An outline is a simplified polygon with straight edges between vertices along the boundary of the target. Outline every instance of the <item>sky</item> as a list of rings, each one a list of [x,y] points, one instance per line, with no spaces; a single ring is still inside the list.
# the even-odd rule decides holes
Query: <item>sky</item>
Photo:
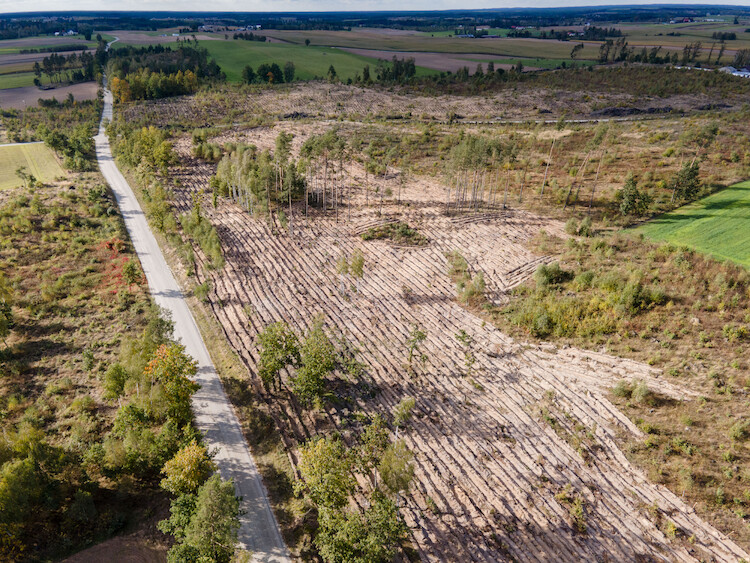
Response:
[[[208,2],[204,0],[68,0],[64,2],[57,0],[0,0],[0,13],[75,10],[159,11],[165,10],[178,11],[235,11],[250,12],[273,11],[342,11],[365,10],[428,10],[475,9],[513,7],[556,7],[602,5],[662,4],[667,2],[635,0],[446,0],[212,0]],[[750,0],[718,0],[713,2],[704,0],[682,0],[680,4],[726,4],[750,6]]]

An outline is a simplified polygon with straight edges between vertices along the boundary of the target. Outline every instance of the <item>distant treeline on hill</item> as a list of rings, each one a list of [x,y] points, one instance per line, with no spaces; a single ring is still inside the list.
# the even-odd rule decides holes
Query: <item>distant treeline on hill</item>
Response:
[[[246,33],[235,33],[232,38],[236,40],[240,39],[244,40],[253,41],[265,42],[267,38],[263,35],[253,34],[251,31]]]
[[[535,37],[541,39],[545,39],[563,41],[567,41],[572,39],[579,40],[603,41],[609,38],[623,37],[622,31],[614,27],[608,28],[602,28],[594,26],[588,26],[581,32],[564,29],[556,30],[542,30],[537,33],[531,29],[514,29],[508,32],[508,37],[521,38],[526,38]]]

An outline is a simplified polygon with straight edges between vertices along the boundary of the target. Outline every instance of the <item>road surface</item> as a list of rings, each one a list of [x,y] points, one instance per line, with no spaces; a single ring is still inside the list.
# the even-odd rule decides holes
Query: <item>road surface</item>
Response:
[[[253,551],[253,561],[280,563],[291,560],[268,500],[264,485],[244,438],[237,418],[225,393],[198,328],[181,291],[147,223],[146,218],[131,188],[115,164],[103,126],[105,119],[110,120],[112,115],[112,94],[106,89],[104,98],[105,104],[99,132],[95,138],[97,159],[102,173],[114,192],[127,229],[145,273],[151,293],[156,303],[170,312],[175,328],[175,336],[198,363],[197,382],[202,386],[193,398],[193,408],[197,425],[204,434],[209,449],[219,449],[215,459],[223,479],[233,478],[239,495],[243,497],[239,540],[243,548]]]

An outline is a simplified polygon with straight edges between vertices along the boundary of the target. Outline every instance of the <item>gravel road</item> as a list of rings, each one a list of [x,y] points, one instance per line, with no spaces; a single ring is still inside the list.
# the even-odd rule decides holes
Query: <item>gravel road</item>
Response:
[[[99,134],[95,137],[97,158],[102,173],[114,192],[128,231],[147,278],[150,290],[156,303],[170,312],[175,328],[175,335],[198,362],[197,382],[202,386],[193,398],[193,407],[198,428],[205,434],[207,447],[218,450],[215,460],[224,479],[233,478],[239,495],[243,498],[239,541],[244,548],[253,552],[253,560],[265,562],[287,562],[291,560],[268,500],[266,490],[243,435],[238,421],[220,381],[199,330],[177,283],[146,220],[145,216],[132,190],[114,162],[107,137],[103,129],[103,121],[112,117],[112,94],[105,90],[105,104]]]

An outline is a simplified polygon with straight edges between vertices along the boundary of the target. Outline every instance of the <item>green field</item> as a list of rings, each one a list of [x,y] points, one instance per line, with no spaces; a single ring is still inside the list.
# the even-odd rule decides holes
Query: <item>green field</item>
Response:
[[[390,35],[358,30],[347,31],[291,30],[265,30],[266,35],[303,46],[305,39],[310,39],[313,45],[318,45],[383,50],[432,52],[466,54],[486,54],[504,57],[563,59],[570,60],[570,52],[575,42],[516,38],[486,39],[469,39],[450,37],[431,37],[427,34],[403,35]],[[579,54],[579,59],[598,59],[599,43],[589,42]]]
[[[546,59],[542,58],[530,59],[525,58],[521,59],[498,58],[493,60],[494,64],[514,65],[517,66],[520,62],[526,67],[534,67],[544,69],[552,69],[557,68],[562,64],[570,65],[575,64],[579,66],[590,66],[596,64],[596,61],[584,60],[558,59]],[[467,61],[472,61],[478,63],[482,63],[485,68],[488,61],[484,59],[466,58]]]
[[[19,167],[26,166],[26,172],[33,175],[42,182],[52,182],[56,177],[65,175],[53,152],[41,142],[32,144],[21,144],[0,146],[0,189],[4,189],[21,186],[24,182],[16,175],[16,171]]]
[[[8,89],[22,87],[32,86],[34,83],[35,74],[32,72],[17,72],[19,73],[4,74],[0,75],[0,89]],[[40,80],[42,84],[46,84],[50,82],[47,76],[43,75]]]
[[[244,65],[250,65],[255,71],[260,64],[277,63],[282,68],[287,61],[293,62],[296,70],[296,78],[304,80],[327,76],[329,65],[333,65],[340,79],[354,78],[356,73],[361,74],[363,67],[368,64],[372,67],[377,63],[376,59],[362,56],[327,47],[298,45],[279,43],[268,43],[239,40],[229,41],[202,41],[200,45],[206,47],[211,55],[226,74],[229,82],[239,82]],[[427,69],[417,68],[418,75],[434,72]]]
[[[673,212],[665,214],[636,229],[650,238],[687,246],[718,258],[730,260],[750,268],[750,180],[723,190],[692,204],[683,207]]]

